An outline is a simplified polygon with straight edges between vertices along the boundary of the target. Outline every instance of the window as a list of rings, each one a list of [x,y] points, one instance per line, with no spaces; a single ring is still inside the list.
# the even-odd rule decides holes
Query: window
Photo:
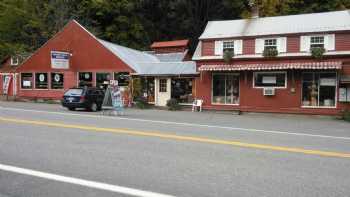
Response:
[[[128,72],[117,72],[119,73],[114,73],[114,80],[117,80],[118,82],[118,86],[128,86],[129,84],[130,76]]]
[[[51,89],[63,89],[64,87],[64,74],[60,73],[51,73]]]
[[[87,86],[88,87],[92,87],[93,85],[92,72],[80,72],[79,75],[79,87]]]
[[[312,36],[310,39],[310,47],[311,49],[316,48],[324,48],[325,46],[325,41],[324,36]]]
[[[336,84],[337,82],[336,77],[336,73],[304,73],[302,77],[303,82],[302,83],[302,105],[306,107],[308,106],[315,107],[335,107],[336,101]]]
[[[33,74],[31,73],[21,73],[21,88],[24,89],[32,89],[33,87]]]
[[[212,103],[217,104],[239,104],[239,75],[229,74],[213,74],[212,83]]]
[[[108,87],[109,81],[111,78],[111,74],[109,73],[96,73],[96,87],[101,88],[103,89]]]
[[[35,89],[48,89],[48,74],[46,73],[36,73],[35,76]]]
[[[234,52],[234,41],[224,41],[223,44],[223,51],[224,53],[228,51],[229,52]]]
[[[19,64],[19,58],[17,57],[11,57],[11,63],[10,61],[11,65],[11,66],[15,66]]]
[[[265,39],[264,42],[264,50],[269,49],[277,49],[277,39]]]
[[[167,79],[160,79],[159,82],[159,92],[167,92]]]
[[[193,85],[193,79],[191,78],[175,78],[171,80],[171,98],[173,98],[177,99],[179,103],[192,103],[193,101],[192,91]]]
[[[286,72],[258,72],[254,73],[254,88],[265,87],[286,88]]]

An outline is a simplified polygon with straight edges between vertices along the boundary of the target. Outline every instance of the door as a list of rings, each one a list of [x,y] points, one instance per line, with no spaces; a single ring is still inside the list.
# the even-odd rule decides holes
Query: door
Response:
[[[156,105],[159,106],[166,106],[167,101],[171,98],[171,79],[169,78],[157,78],[155,79],[156,83]]]

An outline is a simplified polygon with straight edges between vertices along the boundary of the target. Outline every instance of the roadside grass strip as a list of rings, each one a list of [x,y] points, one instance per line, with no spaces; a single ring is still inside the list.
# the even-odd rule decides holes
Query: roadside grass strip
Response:
[[[111,128],[105,128],[89,126],[79,125],[66,124],[62,123],[40,121],[26,120],[0,117],[0,121],[22,124],[32,125],[53,127],[75,129],[96,132],[104,132],[129,135],[137,136],[152,137],[166,139],[182,141],[197,142],[211,144],[231,145],[232,146],[247,148],[269,150],[273,151],[286,152],[297,153],[329,157],[350,158],[350,153],[332,152],[316,150],[278,146],[260,144],[248,143],[237,141],[232,141],[200,137],[169,134],[162,133],[158,132],[130,130],[131,129]]]

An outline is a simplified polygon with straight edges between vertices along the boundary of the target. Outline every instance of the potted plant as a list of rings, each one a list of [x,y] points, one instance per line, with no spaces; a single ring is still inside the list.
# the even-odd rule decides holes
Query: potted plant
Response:
[[[230,50],[226,50],[225,52],[224,50],[224,57],[223,55],[224,60],[226,63],[230,63],[231,62],[234,55],[234,51]]]
[[[315,47],[311,49],[311,54],[313,58],[318,59],[322,59],[325,52],[326,52],[325,48],[321,47]]]
[[[264,57],[269,58],[273,58],[279,55],[277,54],[279,53],[277,49],[273,48],[266,48],[265,50],[264,48],[263,55]]]

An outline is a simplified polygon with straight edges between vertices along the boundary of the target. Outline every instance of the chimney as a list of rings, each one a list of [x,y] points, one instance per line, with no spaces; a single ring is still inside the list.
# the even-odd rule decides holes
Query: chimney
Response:
[[[249,5],[251,8],[251,18],[254,19],[259,18],[259,6],[257,0],[249,0]]]

